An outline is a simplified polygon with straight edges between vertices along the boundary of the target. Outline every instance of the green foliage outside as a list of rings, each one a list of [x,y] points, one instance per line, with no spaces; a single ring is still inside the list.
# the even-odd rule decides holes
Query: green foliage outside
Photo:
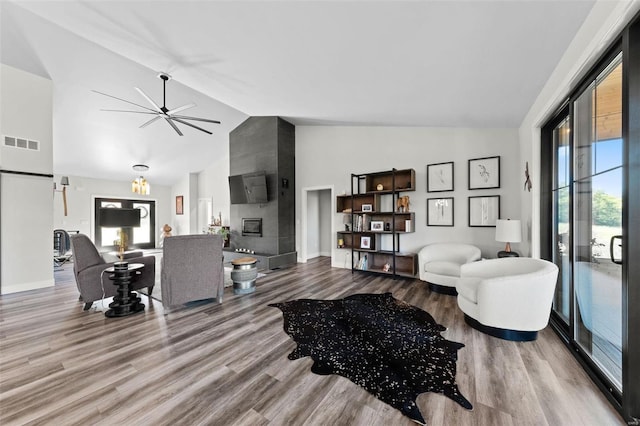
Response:
[[[592,221],[593,225],[606,226],[621,227],[622,207],[622,199],[609,195],[601,190],[597,190],[592,197],[592,208],[593,216]],[[568,191],[558,191],[558,218],[560,222],[568,222],[569,210]]]

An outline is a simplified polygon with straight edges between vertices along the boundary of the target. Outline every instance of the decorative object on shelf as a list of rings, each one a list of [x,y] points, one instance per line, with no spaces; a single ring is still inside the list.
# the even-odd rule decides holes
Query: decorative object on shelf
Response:
[[[469,227],[496,227],[496,222],[500,214],[500,195],[495,196],[486,196],[468,197],[469,201]]]
[[[339,240],[338,238],[338,247],[340,248],[344,248],[344,239],[340,238]]]
[[[131,188],[132,192],[137,194],[144,195],[150,195],[150,185],[144,177],[142,173],[149,170],[149,166],[142,164],[137,164],[132,166],[133,170],[140,173],[139,177],[135,178],[132,182]]]
[[[409,212],[410,202],[410,197],[407,195],[403,196],[399,196],[396,202],[396,207],[398,212]]]
[[[181,194],[180,196],[176,196],[176,215],[182,215],[184,214],[183,197]]]
[[[365,249],[370,249],[371,247],[371,237],[363,236],[361,237],[360,248]]]
[[[520,220],[498,219],[496,222],[496,229],[495,240],[499,242],[505,242],[506,244],[505,249],[497,254],[498,258],[509,257],[519,257],[518,253],[511,250],[510,242],[520,242],[522,237]]]
[[[454,162],[444,162],[446,163],[427,164],[427,192],[435,192],[454,191]]]
[[[350,215],[345,215],[343,218],[344,225],[345,227],[345,231],[350,231],[351,221],[352,219]]]
[[[525,176],[524,189],[527,190],[529,191],[527,192],[531,192],[532,187],[532,183],[530,178],[528,164],[528,160],[525,165]]]
[[[169,224],[165,224],[162,229],[162,232],[159,241],[159,247],[163,247],[163,245],[165,238],[173,236],[171,235],[172,228]]]
[[[427,226],[454,226],[454,200],[452,196],[448,198],[433,198],[427,199]]]
[[[140,128],[145,127],[160,119],[164,119],[176,132],[180,136],[184,136],[175,123],[175,122],[186,125],[211,135],[212,133],[209,131],[186,121],[197,121],[220,124],[220,121],[181,115],[177,115],[177,113],[196,106],[193,102],[170,110],[166,106],[166,82],[171,79],[171,75],[161,72],[156,76],[163,81],[163,106],[161,107],[156,103],[139,88],[135,86],[135,90],[146,99],[153,108],[149,108],[108,94],[93,90],[93,92],[125,102],[143,109],[144,111],[102,109],[102,111],[121,112],[152,115],[154,117],[141,125]]]
[[[373,210],[373,205],[371,204],[362,204],[361,211],[366,212],[372,212]]]
[[[379,183],[376,188],[379,191],[383,191],[384,189],[384,188],[383,184]]]
[[[382,294],[357,294],[338,300],[294,300],[268,305],[282,310],[285,330],[298,345],[288,356],[293,360],[310,356],[313,362],[312,372],[323,375],[338,374],[356,383],[385,403],[390,405],[418,424],[426,424],[416,402],[419,394],[426,392],[440,393],[470,411],[474,407],[461,393],[456,382],[457,361],[463,344],[445,339],[441,334],[446,328],[436,322],[429,313],[397,299],[389,292]]]
[[[374,231],[383,231],[384,227],[384,222],[382,221],[371,221],[371,230]]]
[[[68,176],[63,176],[61,177],[61,181],[60,183],[62,187],[62,190],[58,190],[56,186],[56,185],[55,181],[53,185],[54,195],[55,193],[56,192],[62,192],[63,202],[63,206],[64,216],[68,215],[67,201],[66,194],[66,187],[69,186],[69,180]]]
[[[388,221],[386,224],[385,222],[385,231],[391,231],[391,225]]]
[[[482,189],[500,188],[500,156],[495,156],[493,157],[489,157],[473,159],[468,160],[468,190]]]
[[[405,231],[403,232],[413,232],[412,223],[412,221],[410,220],[405,220]]]
[[[392,266],[388,263],[385,263],[383,267],[383,272],[389,272],[391,267]]]

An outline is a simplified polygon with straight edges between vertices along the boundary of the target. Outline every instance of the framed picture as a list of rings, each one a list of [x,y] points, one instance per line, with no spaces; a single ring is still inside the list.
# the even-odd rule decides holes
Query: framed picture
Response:
[[[427,165],[427,192],[436,192],[453,191],[454,189],[453,175],[454,169],[454,163],[452,162],[432,164]]]
[[[495,227],[500,214],[500,195],[494,196],[487,196],[469,197],[469,227]]]
[[[183,215],[184,211],[183,210],[183,197],[181,194],[180,196],[176,196],[176,215]]]
[[[469,190],[480,189],[500,188],[500,156],[496,156],[494,157],[489,157],[473,159],[468,160],[468,171],[469,181],[468,180]]]
[[[447,198],[433,198],[427,199],[427,226],[454,226],[454,199],[451,197]]]
[[[370,249],[371,247],[371,237],[363,236],[361,238],[360,244],[360,248],[365,249]]]
[[[373,211],[373,207],[372,204],[363,204],[362,207],[362,211],[365,212],[371,212]]]
[[[371,230],[374,231],[383,231],[384,229],[384,222],[382,221],[371,221]]]

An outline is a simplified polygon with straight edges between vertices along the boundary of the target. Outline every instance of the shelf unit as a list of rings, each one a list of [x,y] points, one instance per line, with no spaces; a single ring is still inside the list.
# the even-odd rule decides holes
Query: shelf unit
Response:
[[[400,251],[400,238],[402,234],[414,232],[415,220],[415,213],[408,211],[398,211],[395,204],[403,192],[415,191],[415,171],[411,169],[399,170],[394,169],[387,171],[364,174],[351,174],[351,194],[337,196],[337,212],[345,215],[345,230],[336,232],[338,248],[349,249],[351,253],[351,271],[369,272],[400,277],[416,278],[417,273],[417,254]],[[383,249],[383,238],[391,238],[391,249]],[[366,265],[362,265],[361,260],[366,258]],[[378,227],[372,227],[373,222]]]

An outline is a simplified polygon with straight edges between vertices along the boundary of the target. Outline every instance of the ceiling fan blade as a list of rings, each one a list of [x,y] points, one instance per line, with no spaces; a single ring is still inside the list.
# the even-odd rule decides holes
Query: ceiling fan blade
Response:
[[[182,120],[178,118],[172,117],[172,120],[174,120],[178,122],[191,127],[212,135],[213,134],[209,131],[200,127],[187,122]]]
[[[192,103],[190,104],[184,105],[182,106],[171,110],[166,113],[167,115],[171,115],[174,113],[182,111],[196,106],[196,104]]]
[[[162,118],[162,116],[161,115],[157,115],[157,116],[146,122],[139,127],[142,128],[143,128]]]
[[[124,110],[104,109],[100,109],[100,111],[115,112],[135,113],[144,114],[154,115],[158,115],[160,113],[155,112],[139,111]]]
[[[190,120],[207,122],[216,124],[220,124],[221,123],[220,121],[207,119],[200,118],[188,116],[177,115],[173,115],[172,118],[178,118],[184,120]]]
[[[150,108],[128,101],[124,99],[120,98],[101,92],[94,90],[92,90],[93,92],[109,97],[128,103],[139,107],[147,110],[155,112],[155,111]]]
[[[151,104],[155,107],[157,111],[163,111],[156,103],[139,88],[137,87],[135,87],[135,91],[136,90]]]
[[[178,128],[173,122],[171,118],[169,117],[164,116],[163,118],[167,121],[180,136],[183,136],[182,132],[181,132]]]

